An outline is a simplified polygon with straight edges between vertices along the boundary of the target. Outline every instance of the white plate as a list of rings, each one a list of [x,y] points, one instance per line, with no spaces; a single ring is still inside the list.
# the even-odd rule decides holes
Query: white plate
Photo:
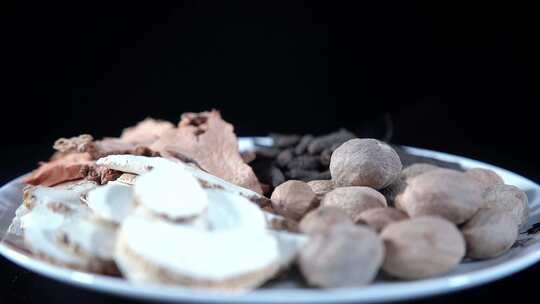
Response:
[[[380,278],[374,284],[361,288],[338,289],[332,290],[308,289],[292,281],[276,283],[269,287],[242,294],[229,294],[157,285],[134,285],[122,279],[69,270],[40,261],[28,255],[5,242],[0,243],[0,254],[19,265],[50,278],[85,288],[132,298],[165,301],[212,302],[229,303],[323,303],[380,302],[409,299],[450,292],[486,283],[509,275],[530,266],[540,260],[540,236],[522,233],[518,245],[502,256],[492,260],[464,263],[451,272],[436,278],[407,282],[391,281]],[[406,148],[411,153],[459,163],[464,167],[482,167],[492,169],[503,177],[506,183],[515,185],[527,192],[532,212],[526,230],[534,223],[540,222],[540,186],[526,178],[500,168],[462,157],[422,149]],[[15,210],[21,203],[21,184],[19,178],[0,188],[0,236],[4,236]],[[242,150],[252,148],[254,142],[246,137],[239,142]],[[267,143],[268,139],[259,139],[258,142]]]

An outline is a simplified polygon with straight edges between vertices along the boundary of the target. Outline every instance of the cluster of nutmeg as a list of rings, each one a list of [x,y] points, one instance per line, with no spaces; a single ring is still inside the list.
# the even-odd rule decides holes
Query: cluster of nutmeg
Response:
[[[363,286],[373,281],[381,268],[386,274],[403,279],[420,279],[434,276],[450,271],[466,258],[475,259],[486,259],[498,256],[510,249],[517,239],[519,228],[526,222],[528,215],[528,202],[526,194],[515,186],[507,185],[494,171],[478,168],[461,171],[442,168],[429,164],[415,164],[403,169],[399,156],[389,145],[374,139],[352,139],[342,144],[332,153],[330,163],[331,180],[319,180],[307,182],[291,180],[281,184],[274,191],[271,198],[273,210],[293,222],[298,223],[297,230],[310,236],[309,240],[299,253],[298,262],[300,270],[310,285],[322,287]]]

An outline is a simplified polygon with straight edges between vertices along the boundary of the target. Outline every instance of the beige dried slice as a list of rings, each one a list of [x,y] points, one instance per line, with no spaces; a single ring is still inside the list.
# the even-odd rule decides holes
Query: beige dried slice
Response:
[[[359,186],[354,186],[350,187],[342,187],[334,189],[326,194],[321,202],[321,206],[328,207],[335,207],[340,208],[348,214],[354,222],[357,222],[360,214],[366,210],[373,208],[382,208],[387,207],[387,203],[385,197],[380,193],[372,188]]]
[[[267,230],[267,221],[263,212],[258,206],[247,199],[239,195],[219,189],[204,189],[208,200],[208,206],[206,214],[202,216],[208,224],[209,229],[214,231],[232,229],[246,229],[254,233],[265,233]]]
[[[138,175],[129,173],[124,173],[120,175],[115,181],[131,186],[135,184],[136,178],[137,180]]]
[[[88,153],[71,153],[59,157],[56,159],[42,164],[28,176],[24,178],[23,182],[32,185],[53,186],[68,181],[77,180],[85,177],[87,166],[93,163],[91,155]]]
[[[130,155],[111,155],[98,160],[97,164],[116,170],[139,175],[149,172],[154,168],[162,167],[167,168],[178,166],[187,171],[197,178],[204,188],[214,188],[219,189],[246,197],[253,202],[261,206],[269,204],[270,200],[262,195],[248,189],[238,186],[193,166],[185,164],[177,159],[169,159],[161,157],[150,157]]]
[[[295,233],[299,231],[299,223],[296,221],[283,217],[283,216],[266,211],[263,211],[265,217],[267,222],[267,228],[273,230],[282,231],[286,231]]]
[[[404,220],[408,218],[407,214],[395,208],[374,208],[362,212],[359,216],[359,222],[364,223],[378,232],[382,231],[385,227],[392,223]]]
[[[518,222],[515,216],[506,211],[495,209],[481,208],[461,229],[467,245],[467,256],[474,259],[489,259],[500,255],[506,252],[516,242],[518,235]]]
[[[88,260],[105,262],[108,261],[112,263],[114,253],[114,249],[116,241],[116,226],[111,223],[93,220],[90,216],[83,217],[73,216],[66,216],[63,222],[55,231],[55,240],[58,245],[75,254]]]
[[[179,153],[188,157],[194,160],[206,171],[229,182],[261,194],[262,190],[258,180],[250,166],[244,163],[239,152],[237,138],[233,131],[233,126],[222,119],[219,111],[213,111],[195,114],[191,113],[184,114],[177,130],[169,130],[163,133],[158,141],[154,142],[150,147],[152,150],[157,151],[164,155],[172,153]]]
[[[96,272],[106,274],[118,274],[116,267],[110,258],[115,235],[114,230],[101,230],[101,225],[96,222],[89,223],[90,212],[83,208],[70,207],[66,209],[58,210],[53,203],[36,205],[33,209],[21,218],[21,224],[23,228],[23,238],[27,248],[37,257],[60,266],[85,271]],[[98,234],[96,238],[97,231],[102,231]]]
[[[30,212],[30,210],[23,204],[21,204],[15,211],[15,215],[9,227],[8,228],[7,234],[13,235],[17,237],[22,237],[23,235],[23,230],[21,220],[22,217]]]
[[[271,231],[271,233],[276,239],[278,243],[279,255],[279,264],[281,270],[287,270],[296,260],[298,256],[301,249],[308,243],[309,237],[302,234],[295,233],[286,231]]]
[[[443,218],[434,216],[423,216],[393,223],[384,228],[381,234],[386,246],[386,256],[383,268],[387,273],[398,278],[405,279],[418,279],[431,277],[449,271],[459,264],[465,254],[465,242],[461,233],[454,224]]]
[[[121,134],[120,139],[125,142],[147,146],[157,141],[164,132],[175,129],[175,126],[171,123],[167,121],[162,120],[158,120],[151,118],[147,118],[135,125],[135,126],[124,129]]]
[[[195,218],[205,212],[208,206],[208,198],[206,193],[196,178],[192,176],[189,172],[176,165],[168,167],[158,167],[149,172],[139,176],[133,188],[133,192],[135,197],[136,202],[149,211],[173,221],[177,221]]]
[[[384,259],[384,246],[382,240],[370,229],[358,226],[348,225],[337,225],[323,232],[311,235],[309,241],[300,251],[298,264],[304,277],[310,285],[326,288],[347,287],[363,286],[373,281]]]
[[[180,285],[188,287],[217,289],[237,291],[255,288],[274,276],[280,268],[280,255],[279,246],[274,236],[269,233],[253,233],[245,229],[227,229],[209,232],[190,228],[181,225],[162,222],[152,222],[140,217],[130,217],[124,221],[120,229],[119,240],[116,247],[115,259],[124,276],[135,282],[148,282]]]
[[[97,187],[96,183],[88,181],[79,181],[79,182],[60,187],[31,186],[24,189],[23,194],[23,203],[28,209],[32,209],[35,205],[54,203],[76,206],[80,205],[80,196]]]
[[[119,224],[130,214],[131,214],[136,207],[132,188],[115,184],[106,184],[108,185],[101,186],[88,192],[85,198],[85,201],[89,208],[93,211],[96,216],[105,221],[108,221],[115,224]]]

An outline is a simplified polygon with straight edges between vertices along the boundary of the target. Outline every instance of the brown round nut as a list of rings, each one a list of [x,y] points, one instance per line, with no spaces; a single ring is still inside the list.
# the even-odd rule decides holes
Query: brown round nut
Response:
[[[396,196],[395,200],[395,204],[397,208],[404,211],[411,217],[426,215],[435,215],[443,217],[456,224],[460,224],[470,219],[483,204],[482,194],[485,187],[479,182],[463,173],[457,171],[446,169],[435,169],[427,172],[407,180],[408,184],[404,191]]]
[[[491,170],[482,168],[471,168],[473,169],[469,169],[464,173],[474,178],[486,186],[490,186],[500,184],[504,184],[503,180],[498,174]]]
[[[330,207],[336,207],[341,209],[347,213],[355,223],[357,221],[360,214],[366,210],[374,208],[382,208],[387,207],[386,199],[382,194],[372,188],[355,186],[356,187],[343,187],[334,189],[326,194],[321,202],[321,206]]]
[[[379,232],[388,225],[394,222],[404,220],[408,218],[407,214],[397,209],[393,208],[373,208],[375,209],[370,209],[363,212],[359,215],[359,222],[363,222],[372,228],[377,232]]]
[[[402,279],[417,279],[430,277],[450,270],[459,264],[465,254],[465,242],[462,235],[455,225],[441,217],[431,216],[423,216],[394,223],[389,225],[382,231],[381,236],[385,243],[386,247],[386,257],[382,268],[389,274]]]
[[[407,185],[407,179],[415,177],[423,173],[436,169],[440,169],[440,167],[431,164],[425,163],[415,163],[403,169],[398,178],[391,184],[380,192],[385,196],[389,205],[393,205],[395,200],[396,196],[404,191]]]
[[[300,232],[307,234],[319,233],[339,224],[347,224],[354,225],[352,220],[347,213],[345,213],[342,209],[335,207],[327,207],[321,206],[316,209],[311,211],[304,216],[300,222],[298,226]]]
[[[377,189],[381,189],[391,184],[400,174],[402,166],[399,156],[390,146],[376,139],[352,139],[339,146],[332,154],[330,164],[330,170],[332,179],[337,186],[368,186]]]
[[[511,185],[501,184],[497,184],[487,188],[484,193],[484,197],[485,207],[509,212],[515,216],[518,221],[519,226],[522,227],[527,221],[529,213],[529,208],[528,199],[526,193],[521,190],[517,187]]]
[[[328,192],[334,189],[334,184],[332,180],[314,180],[307,182],[307,183],[316,194],[316,195],[321,196],[325,195]]]
[[[326,288],[360,286],[368,284],[374,279],[384,259],[384,246],[382,241],[371,229],[346,224],[332,227],[328,230],[311,236],[307,244],[301,249],[298,261],[300,269],[307,282],[311,285]]]
[[[315,198],[316,196],[307,183],[295,180],[290,180],[279,185],[272,194],[271,198],[272,206],[276,212],[288,218],[295,220],[299,220],[302,216],[315,207]]]
[[[467,256],[474,259],[486,259],[498,256],[510,249],[517,239],[518,235],[518,221],[511,213],[495,209],[481,208],[462,228],[462,232],[466,242],[467,248]]]

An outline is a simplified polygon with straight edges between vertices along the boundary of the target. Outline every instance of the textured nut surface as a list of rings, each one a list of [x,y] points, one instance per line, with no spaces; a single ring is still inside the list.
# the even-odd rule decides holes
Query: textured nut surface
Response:
[[[388,225],[394,222],[404,220],[408,218],[407,214],[402,211],[395,208],[373,208],[375,209],[370,209],[363,212],[359,215],[359,222],[362,222],[366,224],[377,232],[379,232]]]
[[[503,180],[498,174],[491,170],[482,168],[471,168],[473,169],[469,169],[464,173],[467,175],[474,178],[484,185],[486,186],[490,186],[500,184],[504,184]]]
[[[363,211],[374,208],[380,208],[387,207],[386,199],[382,194],[372,188],[366,187],[355,186],[353,187],[343,187],[334,189],[326,194],[321,202],[321,206],[330,207],[336,207],[341,209],[347,213],[355,223],[357,221],[359,216]]]
[[[482,208],[463,226],[462,231],[467,247],[467,256],[476,259],[483,259],[492,258],[500,255],[510,249],[517,239],[518,235],[518,221],[510,212],[494,209]]]
[[[437,169],[419,175],[413,178],[406,180],[408,184],[404,191],[396,196],[395,200],[395,204],[397,208],[404,211],[411,217],[426,215],[434,215],[443,217],[456,224],[460,224],[470,219],[483,204],[482,194],[485,187],[479,182],[463,173],[457,171],[445,169]]]
[[[311,285],[325,288],[359,286],[369,284],[375,277],[384,259],[384,246],[382,241],[371,229],[359,226],[345,225],[337,225],[326,231],[318,234],[312,235],[306,245],[301,249],[298,260],[301,271],[307,282]]]
[[[327,230],[336,225],[341,225],[346,224],[355,225],[350,217],[350,216],[341,209],[336,207],[326,207],[323,206],[311,211],[304,216],[300,222],[298,227],[300,232],[308,234],[319,233],[323,231]]]
[[[391,184],[400,174],[402,166],[399,156],[390,146],[376,139],[352,139],[339,146],[332,154],[330,164],[330,170],[332,179],[337,186],[368,186],[377,189],[381,189]]]
[[[307,183],[315,193],[319,196],[321,196],[334,189],[334,184],[332,180],[312,180],[314,181],[310,181]]]
[[[390,224],[382,231],[381,236],[385,243],[386,249],[386,257],[382,268],[389,274],[402,279],[416,279],[429,277],[446,272],[457,266],[465,254],[465,242],[460,232],[454,224],[442,218],[433,216],[423,216]]]
[[[299,220],[300,218],[314,207],[316,194],[311,189],[311,187],[304,182],[295,180],[290,180],[284,183],[283,183],[276,188],[271,196],[272,206],[278,213],[288,218],[295,220]]]
[[[526,223],[527,221],[530,210],[526,193],[521,190],[517,187],[510,185],[499,184],[488,187],[484,193],[484,199],[486,207],[510,212],[515,216],[518,221],[520,227]]]
[[[393,206],[396,196],[404,191],[407,186],[407,179],[415,177],[423,173],[436,169],[440,169],[440,167],[431,164],[425,163],[415,163],[403,169],[398,178],[391,184],[381,191],[387,200],[388,204]]]

